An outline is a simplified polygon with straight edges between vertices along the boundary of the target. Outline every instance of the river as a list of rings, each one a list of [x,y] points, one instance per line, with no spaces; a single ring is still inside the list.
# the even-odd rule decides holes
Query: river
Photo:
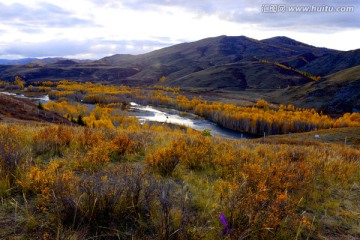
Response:
[[[199,117],[193,114],[186,114],[186,116],[182,116],[179,111],[172,109],[166,109],[167,112],[161,111],[157,109],[150,106],[144,106],[131,102],[130,105],[130,109],[133,110],[134,116],[142,123],[147,122],[145,121],[168,123],[185,126],[199,131],[210,130],[212,136],[219,136],[234,139],[249,139],[255,137],[249,134],[241,133],[221,127],[215,123],[204,119],[199,119]]]
[[[0,92],[0,94],[8,95],[10,96],[14,96],[19,98],[23,98],[31,100],[34,102],[36,101],[40,101],[42,103],[46,103],[50,101],[50,99],[48,95],[43,96],[39,97],[28,97],[22,94],[18,95],[18,94],[7,92]]]

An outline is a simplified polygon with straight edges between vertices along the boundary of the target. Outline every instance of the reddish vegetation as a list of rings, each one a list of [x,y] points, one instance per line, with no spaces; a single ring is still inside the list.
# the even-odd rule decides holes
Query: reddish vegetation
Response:
[[[13,96],[9,96],[4,94],[0,94],[0,121],[5,121],[8,119],[14,119],[34,121],[41,122],[46,122],[66,124],[69,125],[70,123],[69,121],[55,113],[45,110],[40,110],[36,105],[25,99],[18,98]]]

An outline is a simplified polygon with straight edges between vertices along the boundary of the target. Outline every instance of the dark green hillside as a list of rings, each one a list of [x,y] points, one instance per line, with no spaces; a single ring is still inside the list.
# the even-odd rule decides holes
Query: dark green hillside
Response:
[[[294,71],[285,69],[272,64],[269,64],[257,62],[242,62],[240,63],[227,64],[209,68],[186,76],[172,81],[168,80],[165,84],[166,85],[185,88],[190,86],[197,88],[220,89],[236,90],[253,89],[276,89],[285,88],[289,86],[298,86],[313,81]]]
[[[303,86],[284,90],[278,93],[277,97],[279,102],[286,102],[286,101],[294,103],[299,106],[308,107],[314,107],[325,111],[334,113],[341,112],[345,112],[360,111],[360,66],[355,66],[357,67],[350,68],[325,77],[318,81],[309,83]]]
[[[27,82],[42,81],[46,81],[50,80],[55,81],[64,79],[80,81],[87,81],[110,82],[117,82],[122,79],[126,78],[137,73],[139,70],[132,68],[125,68],[110,66],[96,66],[85,64],[81,64],[74,62],[70,60],[65,60],[53,64],[49,64],[44,66],[40,65],[35,65],[30,67],[25,65],[19,66],[0,66],[0,79],[12,81],[15,76],[19,75]]]
[[[304,54],[288,58],[287,60],[280,62],[283,64],[290,67],[297,69],[299,69],[305,66],[315,60],[319,58],[319,56],[315,56],[313,53],[309,52]]]
[[[360,65],[360,49],[349,51],[344,52],[327,54],[322,57],[316,59],[300,69],[311,73],[314,75],[326,76],[327,75],[332,74],[345,69]]]

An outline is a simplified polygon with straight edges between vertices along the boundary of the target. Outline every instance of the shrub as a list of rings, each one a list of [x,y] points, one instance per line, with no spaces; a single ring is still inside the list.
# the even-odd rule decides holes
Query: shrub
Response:
[[[23,133],[18,130],[12,126],[8,126],[0,129],[0,180],[6,185],[8,181],[10,185],[13,185],[16,173],[16,171],[22,163],[26,155],[26,151],[22,143],[24,138]]]
[[[178,140],[172,140],[169,146],[162,148],[158,148],[154,153],[150,154],[149,153],[146,157],[147,164],[164,176],[170,176],[180,161],[180,158],[184,149],[183,148],[184,145],[181,140],[177,139]]]
[[[192,170],[201,170],[205,168],[211,164],[213,159],[213,146],[212,139],[208,137],[202,136],[195,136],[197,137],[188,138],[184,145],[180,160],[181,160],[181,164],[183,164],[188,168]]]
[[[83,128],[83,133],[79,135],[77,140],[78,146],[81,150],[86,151],[92,148],[97,145],[105,139],[105,138],[104,134],[98,131],[92,130],[88,128]]]
[[[55,156],[61,156],[64,149],[69,146],[72,139],[72,134],[70,129],[60,125],[61,126],[52,126],[46,127],[39,131],[33,138],[33,148],[36,154],[40,155],[45,153]]]
[[[135,142],[130,139],[129,137],[124,134],[120,134],[120,132],[112,141],[113,148],[112,151],[111,155],[112,159],[117,160],[127,153],[131,152],[133,151],[135,146]]]

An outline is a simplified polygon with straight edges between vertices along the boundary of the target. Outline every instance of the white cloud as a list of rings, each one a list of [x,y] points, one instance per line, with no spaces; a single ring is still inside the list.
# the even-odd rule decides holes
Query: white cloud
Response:
[[[359,44],[356,40],[360,29],[359,2],[354,0],[342,0],[340,5],[350,5],[355,7],[355,13],[332,13],[312,14],[308,13],[300,14],[291,13],[277,14],[266,14],[261,12],[261,6],[268,1],[258,0],[224,0],[220,1],[210,0],[140,0],[61,0],[0,0],[0,58],[7,56],[35,57],[58,56],[62,55],[77,57],[95,58],[118,53],[127,53],[138,54],[185,41],[187,42],[220,35],[244,35],[259,39],[276,36],[283,35],[318,46],[323,46],[345,50],[359,48]],[[304,1],[296,0],[279,0],[275,3],[291,5],[335,4],[339,5],[339,1],[331,0]]]

